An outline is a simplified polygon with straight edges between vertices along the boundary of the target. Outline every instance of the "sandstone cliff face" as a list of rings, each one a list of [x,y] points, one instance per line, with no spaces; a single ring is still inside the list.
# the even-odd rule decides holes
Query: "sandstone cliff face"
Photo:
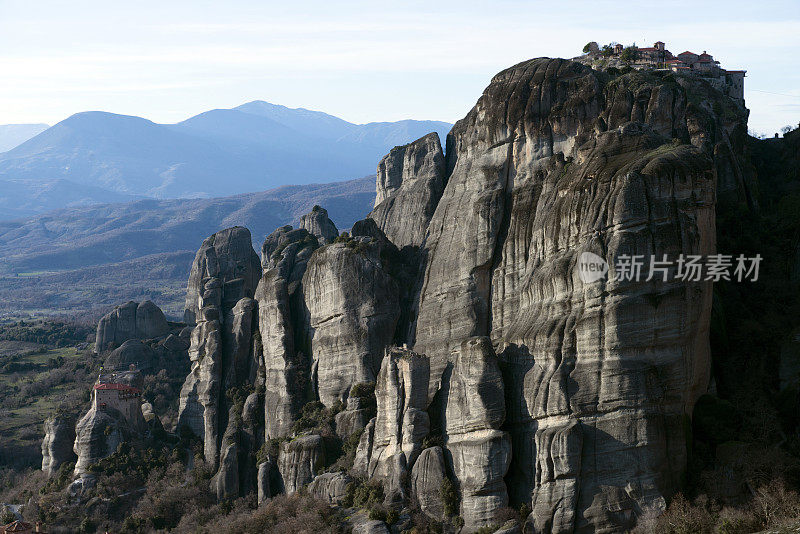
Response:
[[[117,307],[101,319],[98,324],[96,336],[95,351],[99,352],[117,347],[131,339],[148,339],[160,337],[169,333],[170,328],[162,311],[152,301],[145,301],[141,303],[130,302]]]
[[[330,502],[339,502],[346,475],[316,475],[328,459],[321,435],[294,435],[305,403],[317,400],[330,409],[348,406],[336,416],[336,431],[343,440],[362,430],[350,476],[381,481],[389,504],[417,502],[428,517],[445,519],[439,490],[447,477],[457,486],[465,533],[496,524],[502,507],[531,506],[528,529],[538,533],[626,531],[644,509],[661,507],[679,485],[686,466],[685,421],[709,380],[708,329],[712,284],[677,280],[674,266],[667,280],[647,276],[650,256],[708,255],[714,252],[716,192],[753,202],[749,174],[739,159],[744,111],[735,104],[722,117],[695,97],[713,89],[696,80],[636,72],[615,78],[566,60],[537,58],[498,73],[474,108],[449,134],[445,158],[435,134],[394,150],[380,163],[375,211],[337,240],[321,209],[304,217],[302,229],[279,228],[265,240],[260,267],[241,228],[218,234],[198,251],[187,294],[187,319],[195,323],[191,346],[192,370],[181,395],[181,421],[205,439],[207,460],[220,464],[217,493],[226,497],[258,486],[260,501],[280,491],[295,492],[316,478],[311,491]],[[641,280],[607,278],[585,284],[575,269],[583,252],[593,252],[613,266],[627,254],[646,257]],[[230,426],[237,415],[224,394],[255,385],[247,401],[243,428]],[[378,415],[374,416],[351,391],[374,381]],[[272,439],[282,438],[278,453],[256,467],[253,451]],[[422,445],[428,433],[441,447]]]
[[[319,246],[316,238],[304,229],[294,230],[289,226],[277,230],[267,237],[262,248],[263,274],[256,291],[259,333],[263,354],[265,394],[265,439],[281,438],[288,435],[310,393],[310,365],[303,338],[306,313],[302,290],[302,281],[310,256]]]
[[[73,451],[73,447],[75,439],[75,418],[67,415],[57,415],[50,418],[45,421],[45,436],[42,443],[42,469],[48,478],[57,472],[64,463],[76,461],[77,457]]]
[[[278,459],[278,467],[282,480],[285,493],[290,494],[294,493],[311,482],[325,461],[325,452],[323,438],[318,435],[306,435],[282,444]]]
[[[312,362],[312,382],[320,401],[330,407],[337,401],[345,401],[352,386],[361,383],[374,382],[377,376],[385,347],[391,344],[400,313],[398,287],[383,264],[381,256],[382,243],[370,237],[359,236],[348,242],[329,245],[316,251],[311,258],[303,278],[303,288],[308,316],[307,335],[309,340]]]
[[[329,219],[327,210],[315,204],[311,212],[301,217],[299,228],[304,230],[318,238],[319,243],[323,245],[332,243],[338,237],[339,232],[334,223]]]
[[[396,147],[379,162],[377,174],[375,209],[368,215],[399,249],[408,245],[417,246],[422,244],[431,218],[443,191],[446,181],[446,171],[444,157],[438,134],[433,132],[407,145]]]
[[[663,498],[676,489],[685,465],[683,420],[708,382],[708,325],[711,293],[709,283],[608,281],[583,285],[574,270],[581,251],[592,251],[611,263],[622,254],[664,255],[713,253],[715,172],[712,142],[723,142],[727,131],[688,103],[681,85],[630,76],[604,86],[605,80],[592,70],[564,60],[533,60],[499,73],[469,115],[455,126],[448,140],[448,183],[431,222],[426,244],[428,260],[419,298],[415,350],[430,356],[432,380],[429,395],[432,399],[451,359],[451,351],[472,335],[490,336],[503,365],[509,402],[506,427],[511,431],[514,463],[508,482],[516,502],[530,502],[534,527],[545,532],[624,529],[642,507],[663,505]]]
[[[461,495],[460,514],[464,520],[466,531],[495,524],[497,512],[508,505],[508,495],[504,479],[511,459],[511,442],[508,433],[499,429],[505,421],[505,399],[503,382],[496,356],[488,337],[466,339],[452,357],[453,365],[442,392],[445,409],[444,425],[445,445]]]
[[[235,227],[217,233],[205,240],[194,260],[187,290],[186,320],[197,324],[192,331],[189,353],[192,367],[181,391],[179,425],[185,425],[203,439],[205,460],[216,467],[219,461],[221,441],[227,425],[228,406],[227,391],[249,379],[254,382],[259,358],[253,353],[252,338],[254,315],[254,303],[252,299],[261,270],[260,262],[252,247],[250,233],[246,228]]]
[[[406,481],[413,465],[422,450],[422,441],[430,429],[430,418],[426,411],[428,382],[430,372],[428,358],[408,350],[395,348],[388,350],[382,364],[376,386],[377,414],[372,432],[372,440],[367,477],[382,481],[387,500],[401,500],[406,498]]]
[[[212,305],[217,300],[224,301],[230,308],[241,298],[253,295],[260,276],[260,260],[253,249],[249,230],[242,227],[233,227],[219,232],[206,239],[197,253],[191,269],[187,289],[185,320],[186,324],[193,325],[201,319],[200,312],[205,305]],[[216,279],[212,287],[219,290],[206,299],[203,294],[208,290],[207,285],[212,279]]]
[[[414,465],[411,476],[411,496],[419,505],[422,512],[429,517],[437,521],[442,521],[446,519],[443,500],[441,496],[442,486],[446,477],[445,462],[442,448],[437,446],[428,448],[422,451]]]
[[[93,407],[79,420],[76,429],[76,436],[73,449],[77,459],[74,471],[76,476],[88,473],[88,467],[102,459],[107,457],[114,453],[122,442],[126,440],[132,433],[122,415],[113,410],[100,410]]]

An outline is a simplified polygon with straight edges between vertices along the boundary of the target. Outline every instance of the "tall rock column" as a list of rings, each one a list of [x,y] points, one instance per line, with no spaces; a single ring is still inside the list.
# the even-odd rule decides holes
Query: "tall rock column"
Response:
[[[352,386],[359,383],[375,382],[385,348],[392,343],[400,313],[398,286],[390,274],[382,253],[386,244],[372,237],[358,236],[349,241],[332,244],[315,251],[309,262],[302,282],[308,316],[307,336],[309,341],[312,360],[312,379],[320,401],[329,407],[338,401],[345,401]]]
[[[192,332],[189,353],[192,367],[181,391],[179,414],[179,424],[187,427],[204,440],[204,457],[213,467],[218,465],[221,442],[226,429],[229,408],[225,393],[229,387],[239,386],[252,367],[250,360],[250,338],[249,334],[253,311],[251,300],[261,271],[260,262],[252,247],[250,232],[246,228],[235,227],[217,233],[206,239],[196,255],[192,268],[187,289],[186,320],[196,324]]]
[[[525,259],[509,245],[503,249],[493,288],[493,334],[505,364],[510,403],[507,427],[513,435],[514,456],[509,483],[517,498],[532,505],[531,523],[536,530],[558,532],[584,532],[630,528],[641,509],[664,507],[666,499],[678,489],[686,466],[685,421],[709,380],[708,324],[711,307],[710,282],[678,279],[676,263],[681,256],[706,256],[714,252],[714,180],[709,156],[693,146],[668,142],[644,123],[630,123],[601,134],[581,147],[573,163],[542,168],[541,189],[534,215],[513,213],[508,236],[526,236],[529,253]],[[582,253],[591,251],[615,267],[607,278],[585,283],[577,271]],[[639,257],[643,264],[641,276],[626,276],[616,268],[625,257]],[[653,258],[661,262],[666,255],[668,272],[649,273]],[[516,296],[508,300],[510,278],[516,277]]]
[[[77,457],[72,449],[76,436],[75,429],[76,421],[73,416],[59,414],[45,420],[45,436],[42,443],[42,469],[48,478],[56,473],[64,463],[75,461]]]
[[[258,325],[262,346],[265,375],[265,439],[271,439],[287,436],[299,415],[303,405],[310,397],[310,366],[307,349],[302,338],[305,332],[306,314],[302,288],[302,280],[311,254],[319,247],[317,238],[304,229],[293,229],[290,225],[278,229],[267,237],[262,248],[262,259],[263,273],[256,292],[256,299],[258,303]]]
[[[446,181],[446,170],[444,157],[438,134],[434,132],[406,145],[393,148],[379,163],[377,173],[375,209],[367,216],[376,221],[377,225],[399,249],[409,245],[419,247],[424,240],[428,226],[444,189]]]
[[[452,128],[447,140],[447,184],[430,222],[425,248],[427,262],[419,296],[414,349],[429,356],[431,360],[431,380],[429,399],[435,394],[452,350],[468,337],[489,335],[491,328],[490,314],[493,270],[499,247],[503,242],[511,207],[511,192],[515,184],[532,179],[538,166],[556,153],[569,154],[594,133],[594,122],[602,103],[601,86],[592,69],[570,61],[545,59],[526,62],[497,74],[472,110]],[[530,210],[536,203],[533,195],[519,209]]]
[[[531,504],[534,531],[553,532],[621,531],[629,528],[642,508],[661,506],[677,490],[686,467],[685,421],[709,380],[708,329],[711,305],[711,284],[677,277],[679,256],[714,254],[714,203],[718,177],[730,187],[748,182],[728,147],[747,112],[716,116],[714,107],[690,103],[728,98],[700,79],[663,77],[637,71],[608,80],[587,66],[564,60],[542,58],[523,62],[496,75],[471,112],[455,125],[447,139],[447,184],[429,225],[422,251],[424,274],[419,290],[413,348],[431,359],[430,400],[444,384],[453,349],[472,336],[490,336],[503,368],[508,405],[505,429],[511,433],[514,452],[508,478],[513,502]],[[638,280],[618,278],[614,268],[607,278],[584,284],[576,270],[583,252],[592,252],[613,266],[632,255],[644,260]],[[667,255],[667,278],[649,272],[652,257],[661,262]]]
[[[475,337],[462,342],[458,350],[454,351],[452,370],[443,390],[443,399],[445,406],[444,430],[447,453],[461,493],[461,513],[467,533],[495,523],[497,511],[508,505],[508,496],[504,479],[511,459],[511,441],[508,433],[499,429],[505,421],[505,399],[503,382],[497,359],[488,337]]]
[[[422,441],[430,429],[430,421],[427,411],[427,391],[430,371],[428,358],[405,349],[391,348],[386,351],[376,385],[377,414],[372,432],[371,454],[369,455],[368,476],[382,481],[389,500],[406,497],[409,476],[414,463],[422,450]]]

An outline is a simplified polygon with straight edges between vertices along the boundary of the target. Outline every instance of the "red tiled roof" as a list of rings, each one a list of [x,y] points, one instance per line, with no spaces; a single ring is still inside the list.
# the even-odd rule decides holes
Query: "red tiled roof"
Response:
[[[689,55],[698,55],[694,53],[689,51],[685,51],[679,54],[678,55],[678,56]]]
[[[113,390],[124,391],[134,393],[140,393],[140,390],[137,388],[123,384],[111,383],[103,383],[97,384],[94,387],[95,390]]]

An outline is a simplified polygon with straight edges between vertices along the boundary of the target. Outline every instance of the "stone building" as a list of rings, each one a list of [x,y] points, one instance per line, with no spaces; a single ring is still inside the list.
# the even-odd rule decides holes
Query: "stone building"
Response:
[[[693,74],[707,78],[719,89],[729,96],[740,100],[744,100],[744,79],[747,71],[741,70],[727,70],[721,67],[719,62],[705,50],[700,54],[689,51],[674,55],[667,49],[665,43],[657,40],[652,47],[638,48],[639,58],[633,63],[633,68],[642,69],[652,68],[657,69],[667,69],[677,73]],[[625,48],[622,44],[616,44],[614,48],[614,55],[619,56]]]
[[[126,384],[118,383],[99,383],[94,386],[93,395],[93,401],[94,407],[98,410],[114,409],[121,413],[129,423],[136,428],[140,428],[143,424],[143,418],[140,405],[141,390]]]

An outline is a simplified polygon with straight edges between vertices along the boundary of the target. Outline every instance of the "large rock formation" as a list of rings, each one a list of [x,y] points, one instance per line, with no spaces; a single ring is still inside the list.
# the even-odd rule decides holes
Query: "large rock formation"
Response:
[[[327,210],[317,205],[315,205],[310,213],[302,216],[300,220],[299,228],[305,230],[309,233],[317,237],[319,243],[323,245],[332,243],[340,234],[334,223],[329,219]]]
[[[211,305],[218,300],[223,301],[231,308],[241,298],[253,295],[261,273],[259,259],[252,247],[251,235],[248,229],[241,227],[233,227],[219,232],[206,239],[198,251],[193,262],[187,287],[186,307],[184,317],[186,323],[192,325],[201,320],[200,311],[206,306]],[[204,296],[209,289],[219,289],[212,295]],[[211,288],[207,286],[212,279],[216,280]]]
[[[79,421],[76,428],[76,436],[73,449],[77,459],[74,471],[76,476],[87,473],[90,465],[94,464],[116,452],[120,444],[128,439],[132,433],[124,417],[114,410],[102,410],[93,406]]]
[[[398,288],[382,259],[383,243],[371,237],[358,236],[347,242],[329,245],[316,251],[311,258],[303,278],[303,288],[308,316],[307,330],[312,360],[312,381],[319,399],[329,408],[337,401],[345,401],[353,385],[375,381],[385,349],[392,342],[400,313]]]
[[[490,336],[507,371],[508,427],[512,432],[514,464],[509,479],[514,501],[533,505],[536,529],[547,532],[625,529],[643,507],[663,505],[663,498],[676,490],[685,467],[684,419],[709,380],[708,327],[711,294],[709,282],[604,280],[584,285],[574,269],[581,252],[590,251],[612,263],[627,253],[677,260],[679,255],[713,253],[715,172],[737,163],[722,150],[737,127],[687,103],[686,90],[675,82],[636,72],[606,84],[603,75],[570,61],[542,59],[525,62],[497,75],[469,115],[454,126],[447,143],[448,183],[429,226],[425,272],[419,299],[414,349],[430,356],[432,380],[429,395],[432,399],[451,359],[451,350],[473,335]]]
[[[428,358],[408,350],[393,348],[386,352],[376,385],[377,413],[374,426],[368,469],[368,477],[383,481],[387,499],[406,498],[406,483],[412,467],[422,448],[422,441],[430,429],[430,418],[426,411],[429,376],[429,365]]]
[[[151,367],[156,357],[155,353],[150,347],[138,339],[129,339],[111,352],[104,362],[104,367],[109,370],[116,369],[124,370],[133,365],[138,369],[145,369]]]
[[[76,461],[77,457],[73,450],[75,439],[75,418],[69,415],[59,414],[45,420],[45,436],[42,443],[42,469],[48,478],[56,473],[63,464]]]
[[[437,521],[442,521],[446,518],[444,506],[442,499],[442,490],[446,475],[445,461],[442,448],[438,446],[423,450],[414,464],[411,475],[411,494],[412,502],[416,502],[424,514]]]
[[[160,308],[150,301],[139,303],[131,301],[116,308],[100,319],[97,327],[95,347],[95,351],[100,352],[116,347],[131,339],[148,339],[160,337],[169,334],[170,328]]]
[[[375,209],[368,216],[376,221],[379,227],[397,247],[401,248],[408,245],[417,246],[421,245],[425,237],[429,222],[443,192],[446,181],[445,161],[438,134],[433,132],[407,145],[396,147],[379,162],[377,173]]]
[[[204,457],[213,467],[218,465],[222,438],[225,433],[231,400],[225,394],[232,388],[240,386],[249,381],[254,384],[259,363],[253,347],[254,303],[252,299],[261,270],[260,262],[252,247],[249,231],[239,226],[216,233],[204,241],[194,260],[187,290],[186,320],[197,324],[192,331],[189,355],[192,367],[181,391],[179,425],[187,427],[204,440]]]
[[[497,74],[475,107],[449,134],[445,158],[435,134],[394,150],[380,163],[375,211],[334,243],[322,209],[305,216],[302,229],[279,228],[265,240],[259,267],[245,230],[231,229],[209,238],[197,254],[187,293],[187,323],[196,324],[191,336],[192,371],[181,394],[181,421],[205,439],[207,460],[224,465],[215,481],[226,496],[258,486],[263,498],[282,489],[268,475],[279,471],[287,493],[309,484],[326,461],[322,436],[296,435],[304,404],[319,400],[330,410],[348,404],[336,419],[337,433],[345,439],[361,430],[370,414],[351,394],[354,386],[376,380],[377,414],[362,430],[351,475],[383,482],[388,502],[416,500],[430,517],[445,519],[435,493],[448,475],[460,491],[460,512],[467,532],[494,525],[503,506],[531,506],[529,529],[535,532],[613,532],[629,530],[641,510],[661,507],[678,488],[686,466],[686,421],[709,380],[708,329],[712,283],[677,279],[675,262],[666,275],[649,276],[650,256],[676,262],[680,256],[714,253],[714,192],[753,204],[751,177],[739,157],[747,111],[698,78],[640,72],[615,77],[568,60],[537,58]],[[613,266],[608,276],[585,282],[579,271],[581,254],[590,252]],[[338,499],[342,477],[322,476],[312,490],[332,502]],[[621,277],[618,262],[633,255],[643,255],[642,279]],[[252,386],[242,427],[231,427],[236,397]],[[263,444],[271,456],[257,470],[253,451]],[[436,444],[420,456],[431,425]],[[234,458],[240,483],[233,482]],[[241,483],[243,472],[255,481]]]
[[[333,473],[324,473],[315,477],[308,487],[308,493],[314,497],[324,501],[331,505],[341,505],[347,493],[347,485],[352,482],[351,477],[344,473],[339,472]]]
[[[310,394],[310,365],[304,337],[306,312],[302,289],[302,281],[309,259],[318,246],[317,238],[304,229],[293,230],[289,225],[278,229],[265,239],[262,249],[263,274],[256,291],[259,334],[262,346],[265,377],[265,438],[270,439],[287,436]]]
[[[495,524],[497,512],[508,505],[508,496],[504,479],[511,459],[511,441],[507,432],[499,430],[505,420],[505,400],[503,382],[496,355],[488,338],[479,337],[464,340],[452,358],[454,363],[443,390],[443,401],[445,405],[444,430],[446,450],[461,493],[460,515],[464,519],[466,531]]]
[[[325,451],[323,439],[318,435],[304,435],[287,442],[282,443],[278,459],[278,469],[280,473],[285,493],[290,494],[297,492],[300,488],[312,482],[318,471],[325,463]]]

